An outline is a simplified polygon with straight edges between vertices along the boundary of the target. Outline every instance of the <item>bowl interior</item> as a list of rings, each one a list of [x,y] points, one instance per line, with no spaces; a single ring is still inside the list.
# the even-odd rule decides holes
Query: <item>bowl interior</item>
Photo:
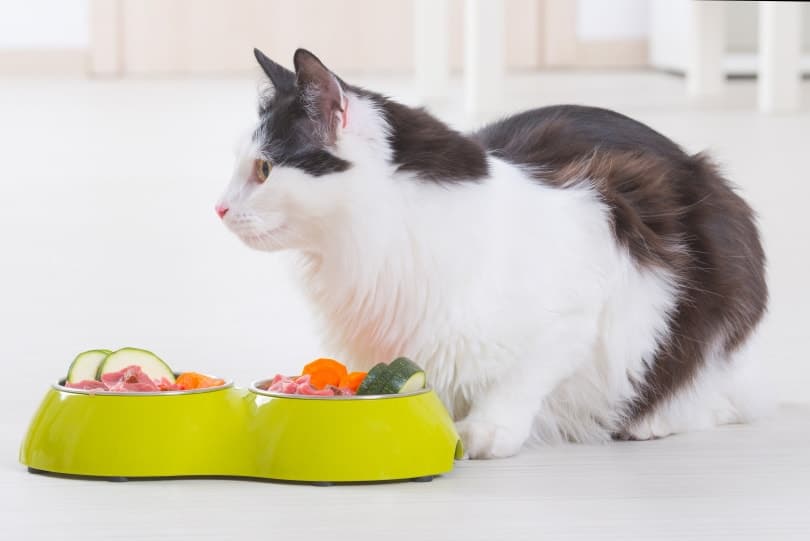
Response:
[[[408,393],[389,394],[367,395],[349,395],[329,396],[309,395],[291,394],[272,392],[268,391],[263,388],[272,378],[253,381],[250,385],[249,390],[256,394],[270,397],[279,398],[309,400],[343,401],[374,400],[386,400],[407,398],[432,392],[432,389],[429,385],[422,389]]]
[[[226,389],[232,388],[234,384],[232,380],[226,380],[224,384],[218,386],[187,390],[159,391],[139,392],[129,391],[131,392],[110,391],[94,389],[79,389],[65,386],[66,379],[62,378],[55,383],[52,387],[59,392],[68,393],[90,395],[121,396],[162,396],[185,395],[199,394],[218,391]],[[175,372],[175,377],[179,376],[180,373]]]

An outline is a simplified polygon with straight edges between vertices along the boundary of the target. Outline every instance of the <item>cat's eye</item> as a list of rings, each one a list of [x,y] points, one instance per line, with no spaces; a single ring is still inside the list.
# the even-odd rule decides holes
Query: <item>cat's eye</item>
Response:
[[[269,161],[258,159],[260,160],[255,160],[254,166],[256,179],[259,183],[263,183],[268,177],[272,169],[272,165]]]

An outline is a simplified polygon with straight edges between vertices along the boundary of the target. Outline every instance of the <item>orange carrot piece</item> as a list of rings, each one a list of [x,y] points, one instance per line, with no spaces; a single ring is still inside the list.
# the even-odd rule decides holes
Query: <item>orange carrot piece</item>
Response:
[[[317,389],[322,389],[329,385],[338,386],[341,378],[339,373],[330,369],[323,369],[310,374],[310,382],[313,387]]]
[[[309,363],[304,367],[303,374],[313,374],[325,370],[329,370],[337,373],[339,377],[348,373],[346,366],[339,362],[333,359],[323,358],[319,358]]]
[[[341,377],[338,387],[343,388],[347,388],[355,392],[356,392],[362,382],[365,378],[367,374],[366,372],[352,372]]]
[[[175,383],[179,386],[185,389],[195,389],[198,381],[198,374],[189,372],[181,373],[176,379]]]
[[[193,372],[183,372],[176,380],[176,384],[188,390],[212,387],[222,385],[226,382],[223,379],[215,378],[199,373]]]

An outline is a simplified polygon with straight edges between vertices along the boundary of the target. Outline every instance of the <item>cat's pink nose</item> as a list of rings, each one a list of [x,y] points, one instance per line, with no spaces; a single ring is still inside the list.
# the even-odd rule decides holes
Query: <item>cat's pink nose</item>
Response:
[[[224,218],[224,217],[227,213],[229,209],[228,207],[222,204],[218,204],[215,208],[216,212],[220,218]]]

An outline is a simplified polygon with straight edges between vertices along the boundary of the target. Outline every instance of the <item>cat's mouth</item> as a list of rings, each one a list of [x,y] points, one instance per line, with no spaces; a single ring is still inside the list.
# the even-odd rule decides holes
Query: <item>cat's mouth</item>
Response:
[[[250,247],[258,250],[269,251],[281,249],[286,246],[284,240],[288,231],[286,224],[279,225],[281,226],[259,231],[252,230],[239,232],[238,235],[244,243]]]

